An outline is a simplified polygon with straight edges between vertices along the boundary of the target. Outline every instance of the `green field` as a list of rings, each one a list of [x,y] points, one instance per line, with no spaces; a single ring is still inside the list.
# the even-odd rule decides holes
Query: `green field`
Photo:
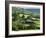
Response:
[[[32,12],[28,11],[24,10],[26,9],[18,8],[20,9],[16,8],[13,10],[12,8],[12,29],[13,31],[26,30],[35,30],[40,29],[40,14],[33,14]]]

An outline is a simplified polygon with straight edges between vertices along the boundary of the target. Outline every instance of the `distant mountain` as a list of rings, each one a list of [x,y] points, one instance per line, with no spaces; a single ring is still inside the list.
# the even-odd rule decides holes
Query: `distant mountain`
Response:
[[[24,10],[31,11],[33,13],[40,13],[40,9],[26,9]]]
[[[18,7],[12,7],[12,11],[15,12],[15,11],[20,13],[24,13],[29,14],[33,13],[33,15],[38,15],[39,17],[40,13],[40,9],[33,9],[29,8],[31,9],[26,9]]]
[[[25,9],[26,11],[33,12],[31,13],[35,16],[37,16],[35,15],[40,16],[40,9]]]

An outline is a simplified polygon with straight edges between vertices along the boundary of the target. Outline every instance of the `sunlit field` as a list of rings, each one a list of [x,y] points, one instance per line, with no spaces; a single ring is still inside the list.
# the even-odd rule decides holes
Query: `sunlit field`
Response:
[[[16,7],[12,7],[12,29],[13,31],[26,30],[36,30],[40,29],[40,9],[30,9],[32,8],[28,9],[28,8],[23,9],[25,8]]]

